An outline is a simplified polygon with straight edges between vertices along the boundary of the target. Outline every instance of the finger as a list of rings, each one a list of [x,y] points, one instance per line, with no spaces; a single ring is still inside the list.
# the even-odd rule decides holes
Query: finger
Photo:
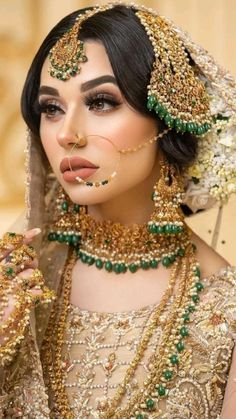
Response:
[[[38,295],[39,296],[43,294],[43,291],[40,289],[36,289],[32,288],[29,292],[33,295]]]
[[[30,269],[26,269],[20,272],[17,276],[21,278],[28,278],[33,274],[34,270],[35,269],[28,268]]]
[[[11,244],[12,243],[7,244],[6,248],[0,249],[0,262],[5,260],[4,259],[8,256],[9,256],[12,251],[17,249],[23,244],[29,244],[37,235],[41,233],[41,229],[39,228],[36,228],[29,230],[25,233],[23,238],[22,243],[21,243],[17,245]],[[4,240],[2,240],[3,242],[4,244]]]
[[[24,243],[26,244],[30,243],[33,239],[34,238],[41,233],[41,229],[39,228],[36,228],[26,231],[24,239]]]

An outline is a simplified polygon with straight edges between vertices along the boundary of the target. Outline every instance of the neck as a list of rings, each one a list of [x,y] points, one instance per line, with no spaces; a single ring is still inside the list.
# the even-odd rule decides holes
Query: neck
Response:
[[[114,222],[120,223],[124,225],[141,224],[145,223],[149,220],[154,208],[154,204],[151,198],[152,196],[153,188],[158,178],[159,168],[155,165],[150,175],[141,183],[139,185],[112,199],[103,203],[88,206],[88,212],[92,217],[98,221],[107,220]]]

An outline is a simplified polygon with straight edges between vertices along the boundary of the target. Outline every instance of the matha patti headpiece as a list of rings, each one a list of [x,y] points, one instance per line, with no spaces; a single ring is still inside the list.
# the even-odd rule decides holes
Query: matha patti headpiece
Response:
[[[49,58],[51,65],[50,72],[49,70],[51,76],[59,79],[65,81],[75,76],[80,73],[80,65],[79,63],[87,61],[87,57],[84,53],[84,43],[78,39],[79,30],[83,22],[95,14],[99,12],[104,11],[112,7],[110,4],[106,6],[97,6],[91,10],[87,10],[84,14],[80,14],[76,19],[74,24],[56,43],[51,49],[49,53]]]
[[[164,119],[165,124],[169,127],[181,133],[187,132],[197,135],[204,135],[211,127],[212,119],[210,114],[209,99],[204,85],[196,76],[189,62],[183,43],[176,33],[164,19],[147,11],[139,10],[139,6],[130,6],[137,10],[136,15],[145,29],[154,49],[155,58],[151,75],[150,83],[148,87],[148,97],[147,106],[150,111],[156,112],[160,119]],[[87,60],[84,51],[84,44],[78,38],[79,31],[83,22],[98,13],[112,8],[117,4],[109,4],[102,6],[98,6],[79,15],[71,29],[64,34],[50,51],[49,58],[51,64],[50,75],[64,81],[80,73],[80,68],[79,63]]]

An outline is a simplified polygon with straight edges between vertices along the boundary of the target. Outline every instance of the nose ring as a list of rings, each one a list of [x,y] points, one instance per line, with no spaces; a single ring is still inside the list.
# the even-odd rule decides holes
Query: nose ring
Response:
[[[82,147],[86,145],[87,143],[87,142],[86,138],[77,134],[75,136],[77,140],[76,144],[78,147]]]

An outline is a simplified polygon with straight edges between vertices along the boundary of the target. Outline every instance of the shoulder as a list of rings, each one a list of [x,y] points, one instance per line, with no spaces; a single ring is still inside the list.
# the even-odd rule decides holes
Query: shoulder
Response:
[[[218,272],[223,268],[226,268],[230,266],[229,262],[220,255],[203,240],[197,235],[193,232],[192,233],[191,239],[194,244],[195,244],[197,248],[196,255],[201,268],[201,272],[203,277],[208,277]]]

